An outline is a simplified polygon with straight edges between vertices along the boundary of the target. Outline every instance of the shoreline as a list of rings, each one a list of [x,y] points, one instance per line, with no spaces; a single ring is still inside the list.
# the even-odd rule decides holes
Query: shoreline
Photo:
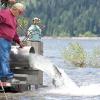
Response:
[[[45,36],[41,38],[44,39],[75,39],[84,40],[82,39],[87,40],[89,39],[90,40],[95,40],[100,39],[100,37],[51,37]]]

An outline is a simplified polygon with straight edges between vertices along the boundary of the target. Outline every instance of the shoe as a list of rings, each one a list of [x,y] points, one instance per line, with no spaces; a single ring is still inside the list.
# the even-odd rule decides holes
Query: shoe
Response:
[[[7,81],[13,84],[20,83],[20,80],[18,80],[14,78]]]

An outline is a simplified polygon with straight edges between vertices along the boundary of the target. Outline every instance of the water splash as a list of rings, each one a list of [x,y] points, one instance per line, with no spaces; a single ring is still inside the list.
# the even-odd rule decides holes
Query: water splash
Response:
[[[30,53],[29,58],[29,63],[31,68],[40,70],[44,72],[50,76],[55,82],[54,84],[57,86],[55,87],[59,87],[66,86],[67,89],[73,88],[74,89],[78,89],[78,86],[74,83],[76,82],[72,82],[74,81],[70,79],[64,71],[53,64],[50,60],[45,57],[41,55]]]
[[[29,63],[31,68],[40,70],[46,73],[52,78],[56,78],[60,76],[60,74],[57,70],[56,67],[53,66],[55,66],[50,60],[45,57],[41,55],[35,54],[30,53],[29,56]]]
[[[30,47],[26,48],[28,47],[22,49],[15,48],[14,47],[12,51],[16,51],[14,52],[13,52],[16,56],[20,54],[23,56],[25,56],[29,57],[29,63],[31,68],[40,70],[44,72],[50,76],[51,78],[55,80],[55,85],[58,87],[51,89],[50,89],[44,93],[51,94],[57,94],[64,95],[79,96],[95,96],[100,95],[100,84],[92,84],[85,86],[79,86],[81,87],[77,86],[77,85],[64,71],[63,69],[59,68],[53,64],[50,60],[45,57],[41,55],[30,53],[29,52]],[[26,52],[26,51],[27,49],[29,51]],[[25,52],[27,53],[25,54],[24,52]]]
[[[60,87],[55,89],[52,89],[47,93],[52,94],[57,94],[64,95],[79,96],[95,96],[100,95],[100,84],[92,84],[85,86],[80,86],[80,87],[76,85],[76,83],[72,80],[71,80],[67,74],[61,69],[60,70],[62,74],[62,78],[64,79],[64,85]]]
[[[34,68],[41,70],[46,73],[51,77],[56,80],[55,81],[56,86],[59,86],[56,88],[54,88],[48,91],[47,90],[47,94],[57,94],[77,96],[95,96],[100,95],[100,84],[92,84],[85,86],[80,86],[80,87],[66,74],[63,69],[59,68],[53,64],[50,60],[41,55],[35,54],[30,54],[29,57],[30,65],[33,69]],[[61,75],[58,74],[61,73]]]

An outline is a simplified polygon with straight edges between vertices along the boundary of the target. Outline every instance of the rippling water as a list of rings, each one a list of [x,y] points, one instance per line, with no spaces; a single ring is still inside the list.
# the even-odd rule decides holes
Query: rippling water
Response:
[[[88,68],[77,68],[73,67],[69,64],[66,64],[62,58],[61,55],[61,53],[66,46],[68,46],[69,43],[76,42],[80,43],[88,53],[89,52],[94,48],[95,48],[95,47],[100,45],[100,41],[98,40],[88,40],[84,39],[86,40],[68,39],[43,39],[43,45],[44,53],[43,55],[47,57],[54,63],[60,67],[65,70],[65,71],[69,76],[69,77],[75,81],[78,86],[85,85],[100,83],[100,69],[98,68],[86,67]],[[36,95],[32,97],[27,97],[29,96],[23,97],[23,96],[19,99],[22,100],[100,100],[100,96],[74,96],[58,94],[59,95],[55,94],[46,94],[46,92],[52,89],[54,89],[54,87],[52,86],[50,77],[44,73],[44,84],[48,86],[49,87],[41,88],[40,89],[36,91]]]

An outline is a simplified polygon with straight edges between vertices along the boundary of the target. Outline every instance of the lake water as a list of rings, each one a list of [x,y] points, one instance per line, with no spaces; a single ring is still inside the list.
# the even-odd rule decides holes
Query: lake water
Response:
[[[64,70],[65,70],[65,71],[74,82],[75,80],[75,83],[79,86],[92,84],[96,84],[100,83],[100,69],[98,68],[87,67],[85,68],[78,68],[74,67],[69,64],[66,64],[64,60],[62,58],[61,54],[64,48],[68,46],[70,44],[68,43],[73,43],[77,42],[81,44],[87,52],[91,52],[92,49],[98,46],[100,46],[100,40],[94,39],[44,39],[42,40],[43,42],[43,51],[44,51],[43,55],[50,59],[54,64],[55,62],[55,65],[57,65]],[[44,85],[47,85],[48,87],[41,88],[37,90],[34,90],[33,92],[34,96],[31,95],[31,97],[26,95],[27,96],[21,96],[19,100],[100,100],[100,96],[77,96],[57,94],[47,94],[47,90],[48,91],[55,88],[53,86],[51,80],[51,79],[48,75],[44,73]],[[35,95],[34,93],[35,91]]]

